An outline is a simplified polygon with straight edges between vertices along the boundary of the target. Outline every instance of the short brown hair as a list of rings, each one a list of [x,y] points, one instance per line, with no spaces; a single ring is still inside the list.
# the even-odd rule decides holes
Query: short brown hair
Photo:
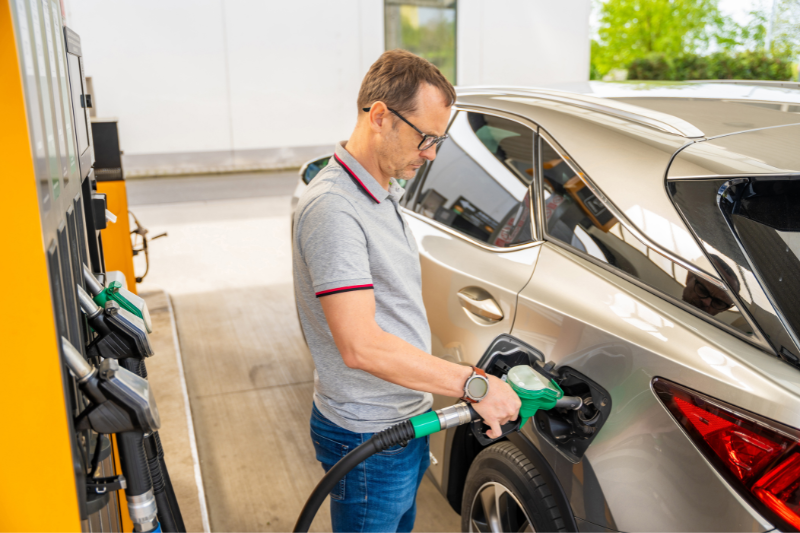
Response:
[[[456,95],[454,88],[437,67],[427,60],[405,50],[396,49],[384,52],[370,68],[362,82],[357,101],[359,112],[364,108],[370,107],[375,101],[382,101],[389,107],[400,113],[413,113],[416,109],[418,91],[423,81],[439,89],[444,97],[448,107],[455,103]]]

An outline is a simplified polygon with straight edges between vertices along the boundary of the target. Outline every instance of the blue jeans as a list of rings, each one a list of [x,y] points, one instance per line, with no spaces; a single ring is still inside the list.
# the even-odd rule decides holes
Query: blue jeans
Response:
[[[430,463],[428,437],[411,440],[406,447],[396,446],[369,458],[353,469],[338,484],[330,494],[332,527],[334,532],[409,532],[413,530],[416,514],[416,494],[422,478]],[[310,422],[312,439],[316,452],[316,457],[326,472],[346,454],[372,437],[373,433],[355,433],[338,426],[326,418],[314,405]]]

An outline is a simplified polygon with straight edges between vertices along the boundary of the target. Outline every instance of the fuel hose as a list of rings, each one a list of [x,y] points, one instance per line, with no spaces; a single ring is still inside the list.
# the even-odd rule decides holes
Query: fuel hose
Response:
[[[328,471],[315,488],[305,505],[298,519],[293,531],[307,533],[316,513],[330,491],[355,467],[373,455],[398,444],[482,419],[472,406],[464,403],[459,403],[436,411],[430,411],[399,423],[375,434],[368,440],[343,457]],[[583,404],[580,398],[564,396],[564,392],[554,380],[546,378],[527,365],[518,365],[508,371],[507,382],[522,401],[519,414],[521,421],[519,428],[540,409],[549,410],[554,408],[577,409]]]
[[[346,455],[333,466],[317,485],[307,501],[294,528],[293,532],[308,532],[316,513],[330,491],[355,467],[373,455],[399,444],[453,427],[482,419],[470,405],[460,403],[439,410],[425,413],[399,423],[375,434],[368,440]]]

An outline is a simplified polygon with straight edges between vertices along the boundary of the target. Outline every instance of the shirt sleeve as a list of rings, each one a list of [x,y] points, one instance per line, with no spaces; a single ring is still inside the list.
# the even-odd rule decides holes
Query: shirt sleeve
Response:
[[[346,199],[336,194],[323,194],[306,207],[297,227],[296,244],[300,247],[301,255],[309,271],[315,294],[318,298],[327,295],[350,291],[373,289],[373,283],[370,269],[366,233],[355,210]]]

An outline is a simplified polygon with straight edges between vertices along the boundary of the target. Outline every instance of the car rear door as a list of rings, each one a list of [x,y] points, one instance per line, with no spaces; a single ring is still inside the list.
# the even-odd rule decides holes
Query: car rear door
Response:
[[[448,131],[451,138],[441,145],[436,160],[428,165],[420,182],[409,184],[405,201],[406,217],[418,244],[422,273],[423,296],[431,329],[433,355],[461,364],[475,365],[487,347],[498,334],[510,332],[515,318],[517,295],[531,277],[540,249],[532,222],[531,183],[534,171],[533,150],[536,134],[532,128],[506,116],[461,110],[455,116]],[[431,438],[432,472],[436,483],[441,483],[444,448],[444,433]],[[434,400],[434,409],[454,403],[452,398],[439,397]]]

